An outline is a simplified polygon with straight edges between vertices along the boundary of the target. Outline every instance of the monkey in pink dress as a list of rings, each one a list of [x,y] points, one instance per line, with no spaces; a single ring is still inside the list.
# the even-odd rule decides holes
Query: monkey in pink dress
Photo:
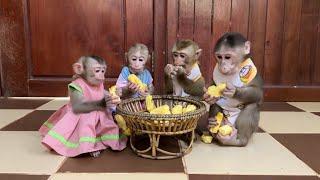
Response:
[[[70,93],[70,102],[62,107],[50,117],[48,121],[45,122],[39,130],[40,134],[43,136],[42,143],[47,147],[54,150],[59,154],[68,157],[74,157],[84,153],[89,153],[94,157],[99,156],[100,152],[106,148],[110,148],[113,150],[122,150],[126,147],[127,137],[121,134],[121,131],[113,119],[111,109],[120,102],[120,98],[117,96],[111,95],[106,91],[104,89],[104,76],[106,69],[106,64],[104,60],[97,56],[83,56],[72,66],[76,74],[74,81],[68,85],[69,95]]]

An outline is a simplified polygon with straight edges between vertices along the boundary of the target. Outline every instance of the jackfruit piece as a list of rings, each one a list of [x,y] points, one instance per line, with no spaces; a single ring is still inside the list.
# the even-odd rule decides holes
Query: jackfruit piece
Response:
[[[225,126],[221,126],[219,129],[219,134],[223,135],[221,136],[226,136],[231,134],[233,129],[232,128],[232,127],[228,125],[223,125]]]
[[[222,91],[226,88],[226,83],[222,83],[218,85],[217,86],[213,85],[209,87],[208,88],[207,93],[211,96],[216,97],[220,97],[222,95]]]
[[[129,81],[134,84],[139,85],[137,86],[141,89],[140,90],[144,91],[147,90],[147,86],[144,82],[143,84],[142,81],[134,74],[130,74],[128,77],[128,81]]]
[[[161,106],[160,106],[156,108],[151,111],[150,110],[150,114],[171,114],[170,109],[168,105],[163,105]]]
[[[176,105],[171,109],[173,115],[174,114],[182,114],[183,110],[183,109],[182,105]]]
[[[119,127],[119,128],[123,130],[123,134],[127,136],[130,136],[131,134],[131,130],[128,128],[124,119],[121,115],[117,114],[115,115],[115,119]]]
[[[211,127],[209,131],[212,133],[217,133],[221,125],[221,123],[223,119],[224,115],[223,117],[223,113],[220,112],[219,111],[215,117],[216,120],[218,124],[214,127]]]
[[[155,105],[154,103],[152,95],[147,95],[146,98],[146,107],[149,112],[150,112],[157,107]]]
[[[113,86],[109,88],[109,93],[113,96],[117,95],[116,94],[116,87],[114,84]]]
[[[206,144],[211,144],[213,139],[213,137],[211,135],[207,134],[203,134],[201,137],[201,141],[205,143]]]
[[[194,105],[189,105],[185,108],[183,108],[183,113],[186,113],[191,112],[196,110],[196,106]]]

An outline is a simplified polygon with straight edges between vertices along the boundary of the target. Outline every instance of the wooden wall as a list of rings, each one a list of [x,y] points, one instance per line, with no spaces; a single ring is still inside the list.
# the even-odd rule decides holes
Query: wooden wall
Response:
[[[252,53],[256,64],[265,81],[265,100],[276,101],[320,101],[320,0],[314,0],[97,0],[93,1],[81,0],[0,0],[0,38],[3,94],[7,96],[47,96],[66,95],[66,85],[70,80],[72,74],[71,65],[79,56],[86,54],[97,54],[108,60],[107,86],[114,83],[122,67],[126,63],[124,54],[129,47],[136,42],[143,42],[149,47],[153,57],[148,64],[148,68],[153,74],[157,91],[162,92],[164,86],[163,75],[163,68],[165,64],[173,61],[170,54],[172,45],[177,39],[188,38],[198,42],[203,51],[200,61],[202,71],[209,85],[211,81],[215,60],[213,54],[213,48],[216,41],[225,31],[239,31],[252,42]]]

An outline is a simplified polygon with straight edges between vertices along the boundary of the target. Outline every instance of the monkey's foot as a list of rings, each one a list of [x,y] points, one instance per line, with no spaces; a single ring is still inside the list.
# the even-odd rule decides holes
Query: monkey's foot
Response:
[[[90,153],[91,156],[96,158],[97,156],[98,158],[101,152],[99,151],[95,151]]]

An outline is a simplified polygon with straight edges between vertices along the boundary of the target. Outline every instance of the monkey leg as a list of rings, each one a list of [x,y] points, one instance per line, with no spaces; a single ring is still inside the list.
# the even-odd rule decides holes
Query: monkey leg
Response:
[[[259,111],[258,106],[255,102],[251,104],[247,105],[246,106],[240,113],[236,121],[236,127],[238,131],[237,133],[237,137],[229,140],[223,141],[222,140],[222,145],[231,146],[240,146],[238,147],[246,146],[249,140],[252,135],[256,130],[258,126],[260,116],[260,112]]]

